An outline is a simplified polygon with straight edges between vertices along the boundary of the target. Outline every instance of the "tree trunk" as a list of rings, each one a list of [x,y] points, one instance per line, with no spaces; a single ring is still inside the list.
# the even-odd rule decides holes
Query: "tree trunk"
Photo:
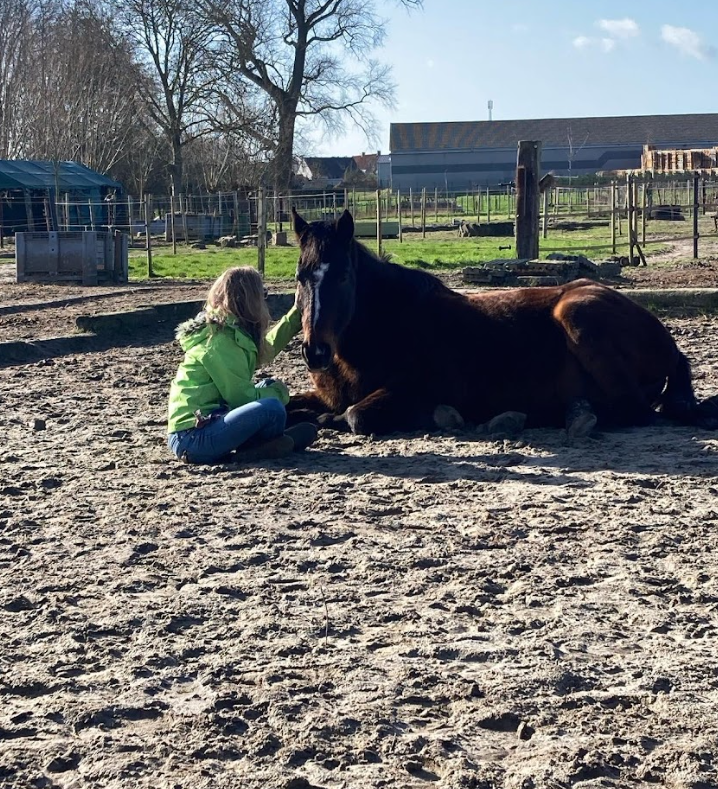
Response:
[[[279,120],[278,139],[274,164],[274,187],[278,194],[287,194],[291,186],[293,155],[293,146],[296,116],[294,110],[287,108],[284,112],[280,111]]]
[[[173,196],[179,195],[183,190],[183,151],[179,134],[172,136],[171,142],[172,146],[172,162],[170,172],[172,192]]]

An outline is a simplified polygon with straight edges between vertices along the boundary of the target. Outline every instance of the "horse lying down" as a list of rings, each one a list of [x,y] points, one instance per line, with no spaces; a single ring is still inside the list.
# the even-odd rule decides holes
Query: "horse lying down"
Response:
[[[480,425],[508,410],[526,415],[526,427],[566,427],[572,435],[587,434],[597,422],[601,426],[630,426],[651,424],[659,413],[676,423],[718,429],[718,405],[715,398],[698,404],[692,388],[690,366],[666,328],[656,317],[618,292],[589,280],[578,280],[562,286],[495,291],[468,296],[450,290],[435,276],[381,260],[354,239],[353,216],[346,210],[336,222],[306,222],[293,210],[294,227],[301,249],[296,278],[304,335],[302,353],[315,389],[293,397],[288,407],[290,416],[313,414],[321,424],[366,435],[435,428],[437,413],[457,412],[464,421]]]

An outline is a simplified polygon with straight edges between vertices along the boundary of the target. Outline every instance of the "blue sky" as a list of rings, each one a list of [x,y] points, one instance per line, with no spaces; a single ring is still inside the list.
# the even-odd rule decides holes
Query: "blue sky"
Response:
[[[396,109],[375,108],[377,140],[372,145],[360,129],[348,127],[339,139],[317,138],[312,153],[327,155],[349,155],[379,149],[387,153],[390,122],[486,120],[488,99],[494,100],[493,119],[718,112],[718,32],[716,0],[694,0],[688,4],[670,0],[633,0],[593,2],[570,0],[424,0],[424,10],[410,13],[385,1],[382,10],[389,23],[386,44],[376,57],[392,66],[396,92]]]

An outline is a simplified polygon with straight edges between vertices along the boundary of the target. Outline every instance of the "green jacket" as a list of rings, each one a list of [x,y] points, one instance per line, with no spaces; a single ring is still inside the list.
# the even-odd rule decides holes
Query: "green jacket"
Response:
[[[205,416],[223,406],[232,409],[260,399],[274,397],[286,405],[288,398],[285,385],[279,383],[256,389],[253,383],[253,376],[256,368],[258,352],[255,342],[230,319],[223,322],[214,322],[204,313],[200,313],[196,318],[178,326],[177,337],[186,354],[170,387],[168,414],[168,434],[196,426],[196,410]],[[270,361],[282,350],[301,327],[300,313],[295,306],[273,326],[266,336],[266,345]]]

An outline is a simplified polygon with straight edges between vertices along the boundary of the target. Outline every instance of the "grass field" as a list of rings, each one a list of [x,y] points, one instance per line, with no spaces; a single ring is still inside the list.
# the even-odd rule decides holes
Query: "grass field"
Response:
[[[465,266],[499,258],[511,258],[515,256],[514,238],[509,237],[459,238],[455,232],[431,232],[422,240],[420,233],[405,234],[403,244],[396,240],[385,240],[383,247],[393,261],[409,266],[435,271],[450,271],[460,269]],[[164,244],[154,248],[153,259],[154,275],[158,277],[197,279],[213,278],[230,266],[244,265],[257,266],[257,248],[225,249],[209,245],[206,250],[195,250],[179,244],[177,256],[173,255],[169,246]],[[604,226],[578,231],[550,231],[548,239],[541,239],[540,257],[544,258],[552,252],[584,254],[593,261],[611,257],[609,229]],[[291,279],[294,275],[298,256],[298,247],[270,247],[266,251],[265,273],[267,277]],[[688,223],[653,222],[645,249],[648,254],[666,250],[666,242],[649,240],[669,236],[686,236],[691,232]],[[146,256],[143,250],[130,250],[130,275],[133,280],[147,278]],[[628,255],[626,236],[617,239],[617,254]],[[376,249],[376,241],[368,239],[363,242],[372,250]]]

